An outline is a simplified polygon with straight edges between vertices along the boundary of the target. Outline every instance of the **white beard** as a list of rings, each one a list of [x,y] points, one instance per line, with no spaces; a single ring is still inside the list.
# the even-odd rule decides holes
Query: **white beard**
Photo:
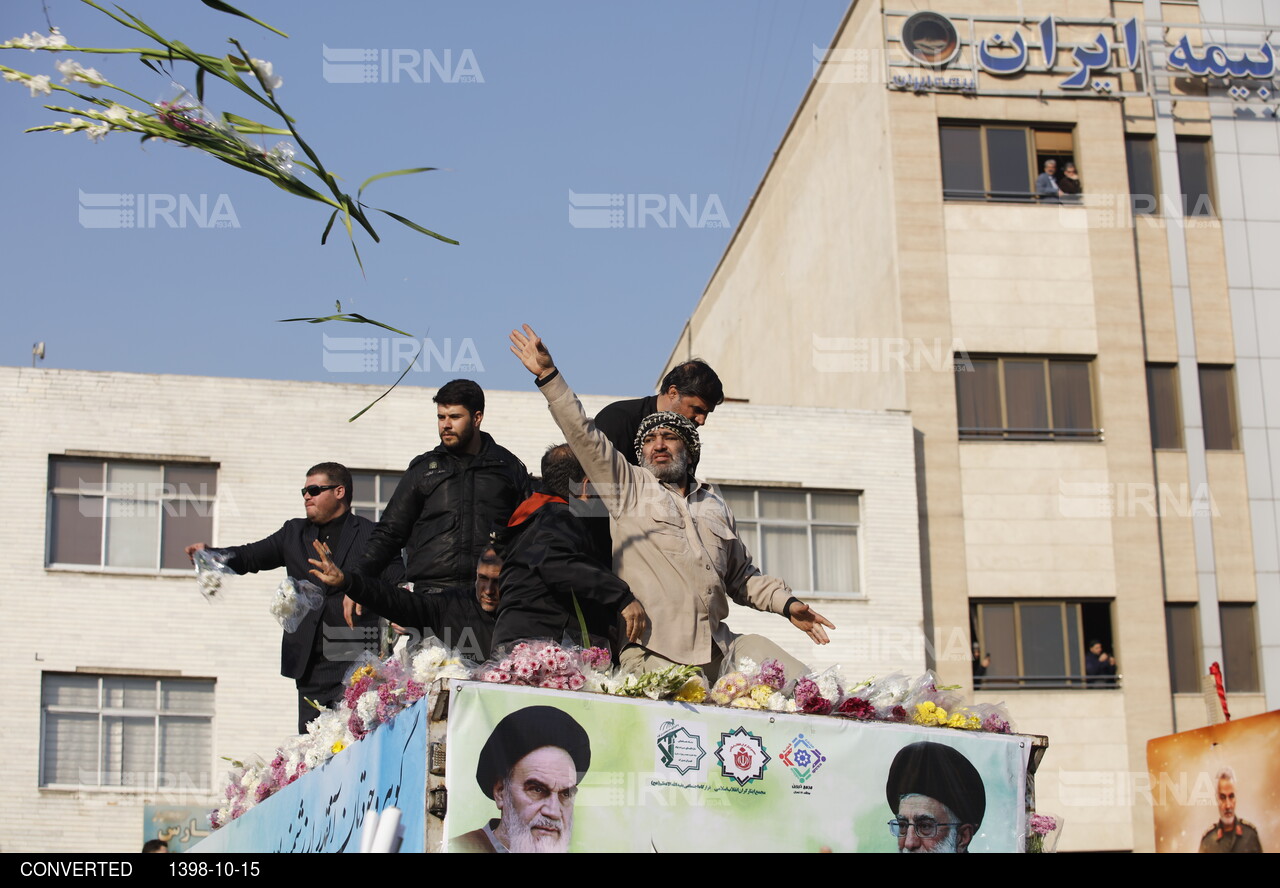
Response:
[[[501,800],[500,806],[505,816],[494,833],[510,853],[567,853],[572,831],[572,808],[566,810],[564,821],[558,822],[539,815],[530,822],[525,822],[518,817],[505,786],[500,792]],[[559,830],[555,835],[535,834],[531,830],[538,827]],[[509,820],[505,815],[511,812]]]
[[[661,482],[669,484],[682,485],[687,480],[688,462],[687,452],[682,451],[678,455],[674,455],[671,461],[662,465],[657,465],[647,458],[642,458],[642,467],[648,470]]]
[[[957,853],[958,836],[954,827],[948,827],[948,833],[947,838],[936,843],[930,848],[922,847],[915,849],[902,848],[900,853]]]

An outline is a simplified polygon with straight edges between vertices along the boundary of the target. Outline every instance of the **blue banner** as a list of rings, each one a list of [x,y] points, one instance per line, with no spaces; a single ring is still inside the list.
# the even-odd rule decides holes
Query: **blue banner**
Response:
[[[371,806],[378,811],[392,806],[401,809],[404,834],[402,853],[425,851],[426,815],[427,701],[423,699],[401,712],[391,724],[382,726],[361,741],[342,751],[319,769],[295,781],[190,849],[192,853],[359,852],[364,815]]]

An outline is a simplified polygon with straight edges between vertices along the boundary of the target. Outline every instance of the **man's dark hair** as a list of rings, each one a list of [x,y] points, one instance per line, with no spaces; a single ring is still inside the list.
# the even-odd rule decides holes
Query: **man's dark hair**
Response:
[[[168,851],[168,845],[166,841],[157,838],[146,841],[142,848],[142,853],[160,853]]]
[[[723,386],[719,377],[709,365],[700,359],[693,359],[676,366],[668,372],[661,382],[661,392],[666,393],[673,384],[679,394],[700,397],[711,409],[724,402]]]
[[[575,491],[587,475],[568,444],[558,444],[549,446],[541,459],[541,469],[542,483],[546,491],[567,500],[577,497]]]
[[[488,565],[501,567],[503,564],[503,560],[497,549],[497,540],[486,546],[479,559],[478,564]]]
[[[342,485],[345,489],[345,496],[342,501],[350,506],[353,500],[354,490],[352,475],[348,468],[341,464],[334,462],[324,462],[311,467],[307,472],[307,476],[323,474],[329,478],[330,483]]]
[[[482,388],[473,381],[465,379],[457,379],[447,383],[439,389],[433,398],[433,402],[439,405],[460,405],[466,408],[471,413],[483,413],[485,408],[485,397]]]

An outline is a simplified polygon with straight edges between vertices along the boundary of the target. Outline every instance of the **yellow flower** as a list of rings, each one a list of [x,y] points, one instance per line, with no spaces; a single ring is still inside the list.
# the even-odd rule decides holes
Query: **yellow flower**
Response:
[[[378,674],[376,670],[372,665],[367,664],[354,671],[349,680],[349,685],[355,685],[361,679],[365,677],[377,678]]]
[[[751,696],[743,696],[735,699],[729,704],[733,708],[741,708],[745,709],[758,710],[762,708],[760,703],[756,702]]]
[[[775,691],[774,687],[764,684],[758,684],[751,689],[750,695],[751,699],[762,707],[766,706],[770,698]]]
[[[948,717],[946,710],[929,701],[916,705],[916,711],[913,719],[914,723],[924,726],[932,726],[946,724]]]
[[[706,697],[706,688],[702,681],[694,677],[688,681],[678,690],[673,699],[680,702],[695,703],[700,703],[704,701]]]
[[[336,755],[342,751],[346,748],[346,744],[342,740],[338,740],[333,744],[331,748],[331,752]]]

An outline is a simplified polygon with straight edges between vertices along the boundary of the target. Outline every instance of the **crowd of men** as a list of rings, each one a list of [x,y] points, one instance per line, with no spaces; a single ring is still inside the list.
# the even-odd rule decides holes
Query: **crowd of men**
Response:
[[[376,524],[350,511],[354,492],[351,473],[339,463],[325,462],[308,469],[302,492],[307,517],[292,519],[265,540],[218,550],[229,569],[241,574],[285,567],[291,578],[321,583],[326,602],[282,640],[282,674],[295,679],[299,696],[298,731],[317,713],[309,700],[327,707],[342,696],[342,680],[356,649],[377,647],[379,617],[401,630],[434,634],[469,658],[480,661],[523,638],[578,639],[583,622],[592,643],[608,646],[622,667],[640,672],[675,664],[699,665],[713,681],[723,666],[742,656],[779,659],[793,679],[807,671],[803,663],[763,636],[737,636],[725,624],[729,601],[782,616],[822,645],[832,624],[793,595],[783,579],[762,575],[738,535],[732,513],[720,493],[694,476],[701,451],[699,429],[724,398],[722,382],[706,363],[691,360],[670,370],[657,395],[611,404],[591,420],[532,328],[511,332],[511,350],[535,379],[566,442],[549,446],[543,457],[538,491],[523,463],[481,430],[486,405],[483,390],[471,380],[453,380],[434,394],[440,445],[412,460]],[[196,542],[187,548],[189,556],[208,545]]]

